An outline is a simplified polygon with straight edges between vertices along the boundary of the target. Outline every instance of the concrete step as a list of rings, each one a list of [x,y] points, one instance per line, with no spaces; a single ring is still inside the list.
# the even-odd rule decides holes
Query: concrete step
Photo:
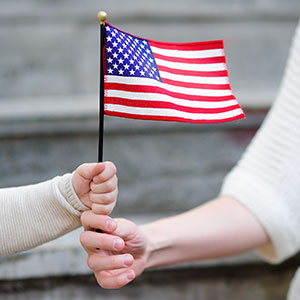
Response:
[[[178,42],[202,40],[224,39],[230,78],[233,90],[242,98],[252,93],[247,105],[262,105],[263,91],[274,95],[277,90],[287,57],[290,44],[298,20],[299,2],[295,1],[231,1],[224,3],[220,1],[177,1],[175,6],[171,0],[163,2],[156,0],[148,4],[135,0],[125,4],[124,1],[107,1],[99,6],[99,2],[94,0],[84,4],[78,0],[46,1],[38,3],[32,0],[27,0],[20,4],[17,0],[4,1],[0,5],[0,38],[1,42],[0,73],[0,102],[13,97],[59,95],[97,94],[98,86],[98,23],[95,16],[99,9],[105,9],[109,14],[109,22],[134,34],[152,39]]]
[[[133,120],[109,117],[105,120],[104,159],[114,161],[118,169],[120,193],[116,213],[125,214],[151,212],[156,213],[186,210],[217,196],[223,177],[237,161],[258,127],[265,114],[257,112],[247,114],[247,120],[225,124],[202,125]],[[74,97],[63,100],[43,98],[38,102],[28,100],[7,102],[0,113],[0,168],[2,175],[0,181],[0,187],[22,185],[42,181],[75,169],[79,164],[97,160],[97,139],[98,129],[96,103],[85,97],[73,104]]]

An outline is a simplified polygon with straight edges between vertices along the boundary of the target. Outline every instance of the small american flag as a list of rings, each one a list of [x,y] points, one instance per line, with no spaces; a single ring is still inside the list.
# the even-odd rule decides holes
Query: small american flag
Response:
[[[223,40],[189,43],[167,43],[143,39],[124,32],[106,23],[105,25],[106,33],[104,56],[104,64],[105,68],[104,75],[104,108],[105,114],[115,116],[138,119],[188,122],[195,123],[213,123],[229,121],[243,118],[244,114],[230,88],[223,44]]]

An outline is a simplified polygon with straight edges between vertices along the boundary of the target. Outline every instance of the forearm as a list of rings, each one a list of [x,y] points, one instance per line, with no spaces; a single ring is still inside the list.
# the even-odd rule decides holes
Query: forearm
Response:
[[[1,189],[0,194],[1,207],[0,216],[0,255],[7,255],[28,249],[53,239],[80,226],[80,209],[84,207],[78,202],[72,189],[71,182],[71,174],[59,177],[39,184],[15,188]]]
[[[148,240],[148,244],[146,253],[147,259],[147,268],[152,267],[173,264],[188,261],[221,257],[237,254],[269,243],[269,239],[261,224],[257,220],[250,212],[235,200],[229,197],[220,197],[185,213],[179,215],[141,226],[141,228]]]

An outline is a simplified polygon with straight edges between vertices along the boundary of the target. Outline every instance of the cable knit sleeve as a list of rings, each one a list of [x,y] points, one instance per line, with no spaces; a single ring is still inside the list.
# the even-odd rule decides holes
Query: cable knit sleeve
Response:
[[[237,165],[226,177],[221,190],[221,194],[232,196],[239,201],[254,214],[264,227],[271,239],[271,244],[258,250],[262,257],[271,262],[280,262],[290,257],[300,250],[300,236],[299,232],[300,224],[300,25],[299,23],[292,45],[286,71],[276,100],[262,126]]]
[[[56,238],[80,226],[80,218],[81,212],[87,209],[81,202],[77,196],[73,188],[71,174],[65,174],[64,176],[56,177],[51,180],[37,184],[13,188],[0,189],[0,199],[1,203],[0,218],[0,255],[6,255],[11,254],[31,248]]]

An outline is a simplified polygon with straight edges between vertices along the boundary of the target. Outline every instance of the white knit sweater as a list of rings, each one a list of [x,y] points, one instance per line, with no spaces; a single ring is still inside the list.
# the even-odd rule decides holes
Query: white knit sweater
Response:
[[[226,177],[220,194],[233,196],[252,212],[262,224],[270,237],[272,244],[257,250],[266,261],[275,263],[280,262],[294,255],[300,250],[300,22],[293,41],[287,66],[278,96],[267,116],[266,119],[237,165]],[[300,300],[300,271],[298,271],[292,282],[288,296],[288,300]]]
[[[56,177],[51,180],[38,184],[13,188],[0,189],[0,202],[1,206],[0,213],[0,255],[6,255],[11,254],[31,248],[58,237],[80,226],[80,218],[81,212],[87,209],[81,202],[77,196],[73,188],[71,174],[66,174],[61,177]]]

